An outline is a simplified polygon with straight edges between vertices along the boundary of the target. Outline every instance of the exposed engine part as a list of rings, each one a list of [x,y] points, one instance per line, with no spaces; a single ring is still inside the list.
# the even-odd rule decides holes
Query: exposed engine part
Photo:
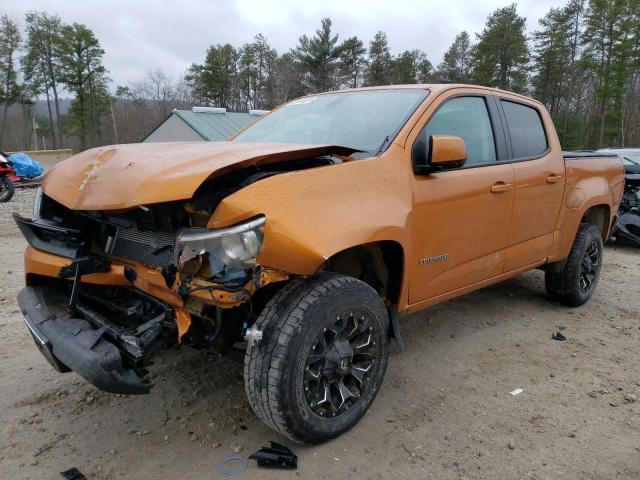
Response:
[[[224,198],[236,191],[259,180],[282,173],[338,163],[342,160],[332,156],[322,156],[264,165],[254,165],[248,168],[217,177],[201,185],[193,196],[193,205],[196,211],[205,211],[210,215]]]
[[[622,201],[619,208],[615,236],[627,239],[640,247],[640,180],[630,179],[633,175],[626,174],[627,184],[626,182]]]

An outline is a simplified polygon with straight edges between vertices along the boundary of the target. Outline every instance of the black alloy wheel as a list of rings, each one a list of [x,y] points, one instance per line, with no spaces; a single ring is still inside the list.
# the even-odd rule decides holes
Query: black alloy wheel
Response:
[[[379,359],[370,319],[366,315],[348,312],[336,317],[316,338],[307,357],[304,376],[305,397],[309,406],[314,413],[322,417],[334,417],[346,411],[356,403],[364,391],[369,381],[369,373]]]
[[[596,279],[598,275],[600,264],[601,252],[599,243],[594,239],[588,245],[581,263],[580,283],[579,288],[582,293],[587,293]]]

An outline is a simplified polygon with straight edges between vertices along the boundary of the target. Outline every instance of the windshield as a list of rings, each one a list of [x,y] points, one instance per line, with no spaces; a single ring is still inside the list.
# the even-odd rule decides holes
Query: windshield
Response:
[[[628,165],[640,165],[640,154],[638,155],[625,155],[624,159],[624,163]]]
[[[234,141],[249,142],[340,145],[364,151],[376,153],[392,140],[408,118],[427,95],[429,91],[421,89],[391,89],[387,90],[353,91],[306,97],[292,101],[266,116],[239,134]]]

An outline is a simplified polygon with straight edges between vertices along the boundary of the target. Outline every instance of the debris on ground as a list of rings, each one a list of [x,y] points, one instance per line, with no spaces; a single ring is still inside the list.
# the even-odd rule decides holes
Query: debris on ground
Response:
[[[73,468],[67,470],[63,472],[61,472],[62,478],[66,480],[86,480],[86,479],[85,475],[80,472],[77,468],[73,467]]]
[[[253,454],[248,458],[257,460],[257,465],[261,467],[288,469],[297,469],[297,456],[287,447],[271,441],[271,447],[264,447]]]
[[[518,395],[524,391],[522,388],[517,388],[510,392],[510,395],[514,396]]]
[[[560,341],[566,341],[567,339],[563,334],[559,332],[556,332],[552,334],[552,339]]]
[[[230,476],[236,476],[244,472],[248,467],[248,462],[243,456],[239,455],[234,455],[223,458],[218,464],[217,467],[218,472],[225,477]],[[235,464],[235,463],[239,464],[234,468],[229,468],[228,465],[231,464]]]

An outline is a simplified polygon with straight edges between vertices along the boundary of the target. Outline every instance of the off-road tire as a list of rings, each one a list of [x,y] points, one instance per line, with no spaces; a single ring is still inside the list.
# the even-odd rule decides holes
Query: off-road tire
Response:
[[[0,202],[9,202],[14,195],[15,191],[15,186],[13,182],[8,178],[5,176],[0,177]]]
[[[602,265],[603,255],[603,242],[600,230],[597,226],[581,222],[570,252],[561,271],[554,271],[550,269],[545,272],[545,287],[550,298],[567,306],[574,307],[580,306],[587,302],[592,295],[598,281]],[[595,269],[595,277],[587,289],[581,289],[581,277],[583,269],[583,261],[589,247],[596,245],[598,250],[598,263]]]
[[[312,276],[294,279],[278,291],[265,307],[256,322],[256,326],[264,334],[261,341],[247,348],[244,365],[245,387],[249,402],[256,414],[266,425],[297,443],[320,443],[340,435],[354,426],[366,412],[374,399],[382,383],[389,357],[389,318],[382,299],[371,287],[358,279],[328,272],[324,272]],[[334,417],[328,419],[315,413],[306,399],[304,390],[305,366],[316,338],[342,312],[351,310],[368,316],[376,351],[379,352],[360,396],[350,408]]]

